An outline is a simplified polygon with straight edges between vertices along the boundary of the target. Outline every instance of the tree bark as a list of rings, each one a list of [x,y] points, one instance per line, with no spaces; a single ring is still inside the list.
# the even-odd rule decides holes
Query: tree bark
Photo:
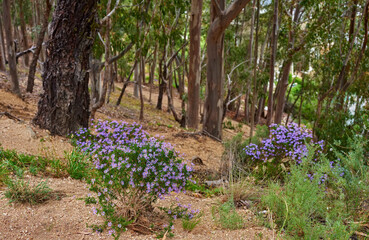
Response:
[[[16,54],[13,39],[13,35],[11,17],[10,0],[3,0],[3,16],[5,33],[8,52],[8,56],[9,70],[11,78],[12,92],[18,96],[19,97],[21,97],[21,94],[17,72],[16,61]]]
[[[46,61],[44,65],[43,82],[43,86],[44,92],[41,96],[38,106],[38,110],[34,122],[42,128],[48,129],[52,134],[65,135],[72,133],[82,127],[88,127],[89,119],[89,102],[88,83],[89,57],[93,44],[96,31],[96,15],[97,1],[93,0],[82,0],[78,1],[68,0],[59,0],[54,13],[49,36],[50,40],[47,45],[46,57]],[[64,21],[68,18],[68,22]]]
[[[279,6],[278,0],[274,0],[273,30],[272,37],[271,49],[270,70],[269,84],[268,103],[267,124],[269,126],[271,125],[273,116],[273,102],[274,104],[273,95],[274,81],[275,69],[276,51],[277,47],[278,27],[278,4]]]
[[[253,88],[254,86],[253,92],[253,96],[251,108],[250,125],[250,142],[253,135],[253,134],[255,126],[255,105],[257,101],[258,90],[257,85],[257,68],[258,50],[258,46],[259,42],[258,37],[259,29],[259,25],[260,5],[260,0],[257,0],[257,8],[256,21],[255,38],[254,57],[254,61],[253,80]]]
[[[5,68],[6,63],[5,44],[3,31],[2,20],[2,16],[0,16],[0,48],[0,71],[6,71],[6,66]]]
[[[201,39],[201,22],[202,14],[203,0],[192,0],[191,10],[190,31],[190,51],[189,55],[190,61],[189,65],[188,86],[188,110],[187,108],[188,116],[187,123],[189,128],[197,129],[199,122],[200,91],[201,69],[201,45],[200,47]]]
[[[204,133],[218,139],[222,139],[222,126],[223,106],[224,84],[224,32],[229,25],[238,15],[242,10],[251,0],[235,0],[225,11],[225,0],[218,2],[216,0],[212,0],[211,9],[211,22],[207,38],[207,52],[208,56],[207,73],[207,95],[204,107],[204,120],[203,129]]]
[[[50,0],[46,0],[46,7],[43,18],[42,26],[41,30],[37,39],[36,49],[33,55],[33,56],[29,70],[27,85],[27,92],[33,93],[35,74],[36,72],[37,62],[41,52],[42,46],[42,44],[44,40],[45,34],[47,29],[49,16],[51,11],[52,5]]]
[[[251,81],[252,77],[251,70],[253,62],[253,42],[254,34],[255,16],[255,12],[256,4],[257,0],[253,0],[252,13],[250,31],[250,40],[249,40],[246,65],[246,69],[250,72],[249,76],[246,81],[246,85],[245,104],[245,109],[244,118],[246,123],[250,123],[250,112],[249,101],[251,89]]]
[[[29,47],[27,35],[25,19],[24,15],[23,2],[25,0],[19,0],[19,4],[20,12],[19,11],[20,25],[21,29],[22,37],[23,46],[24,50],[28,49]],[[24,58],[24,62],[25,66],[29,67],[29,56],[26,54]]]

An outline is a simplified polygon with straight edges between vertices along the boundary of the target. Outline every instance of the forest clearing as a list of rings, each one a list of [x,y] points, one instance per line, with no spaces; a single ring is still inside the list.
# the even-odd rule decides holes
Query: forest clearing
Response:
[[[141,0],[0,0],[0,239],[301,239],[369,239],[369,51],[367,46],[369,30],[369,0],[208,0]]]

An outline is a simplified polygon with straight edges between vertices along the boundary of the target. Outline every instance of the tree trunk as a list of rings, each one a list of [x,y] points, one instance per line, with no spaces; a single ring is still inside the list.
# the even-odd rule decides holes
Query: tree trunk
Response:
[[[154,82],[155,71],[156,67],[157,59],[157,54],[158,44],[155,45],[155,46],[153,62],[152,63],[150,71],[150,75],[149,82],[150,88],[149,103],[151,103],[152,99],[152,89]]]
[[[139,80],[139,85],[140,103],[140,113],[139,120],[142,121],[144,120],[144,102],[142,90],[142,86],[145,80],[145,59],[142,55],[141,58],[140,64],[141,70],[141,78]]]
[[[6,66],[5,68],[6,62],[5,43],[4,38],[2,22],[2,17],[0,16],[0,48],[0,71],[6,71]]]
[[[37,39],[36,49],[35,49],[29,70],[27,85],[27,92],[33,93],[35,75],[36,71],[37,63],[40,53],[41,53],[42,45],[48,24],[48,21],[51,10],[52,5],[50,0],[46,0],[46,9],[44,13],[43,19],[42,26],[41,30]]]
[[[203,129],[204,133],[218,139],[222,139],[222,127],[223,105],[224,83],[224,32],[229,25],[238,15],[250,0],[235,0],[225,11],[225,0],[221,0],[218,4],[217,0],[212,0],[211,9],[211,22],[207,38],[207,52],[208,56],[207,73],[207,95],[204,107],[204,120]]]
[[[15,94],[19,97],[21,97],[21,94],[19,86],[19,82],[17,73],[16,62],[16,54],[14,46],[13,37],[11,18],[10,0],[3,0],[3,14],[4,26],[6,38],[8,53],[8,60],[11,79],[12,91]]]
[[[267,124],[269,126],[271,125],[273,116],[273,106],[274,102],[273,97],[274,79],[275,71],[275,67],[276,51],[277,47],[278,27],[278,0],[274,0],[273,30],[272,37],[271,49],[270,70],[269,84],[268,103]]]
[[[251,118],[250,125],[250,142],[253,135],[253,134],[255,126],[255,105],[257,101],[258,90],[257,85],[257,68],[258,50],[258,46],[259,40],[258,42],[259,25],[260,5],[260,0],[257,0],[257,11],[256,18],[257,24],[256,22],[255,38],[254,57],[254,61],[253,80],[253,88],[254,86],[253,92],[253,96],[251,108],[251,113],[250,120]]]
[[[20,25],[21,29],[22,37],[23,46],[24,50],[28,49],[29,47],[27,35],[26,26],[24,15],[23,2],[25,0],[19,0],[19,4],[20,12],[19,11]],[[29,67],[29,57],[27,53],[24,58],[24,62],[25,66]]]
[[[255,16],[255,12],[256,4],[257,0],[253,0],[252,13],[250,31],[250,40],[249,40],[246,65],[246,68],[250,73],[246,81],[246,85],[245,104],[245,110],[244,118],[247,125],[250,121],[250,114],[249,101],[251,90],[251,81],[252,77],[251,70],[253,62],[253,42],[254,32]]]
[[[192,0],[191,10],[190,31],[190,51],[189,55],[190,61],[189,65],[188,86],[188,110],[187,108],[188,116],[187,123],[189,128],[197,129],[199,122],[200,91],[201,69],[201,48],[200,44],[201,36],[201,22],[202,14],[203,0]]]
[[[135,69],[134,72],[134,89],[133,96],[136,98],[140,97],[139,96],[139,89],[140,73],[140,67],[141,63],[137,64]]]
[[[88,80],[89,58],[92,48],[96,31],[95,25],[97,1],[93,0],[82,0],[78,1],[66,0],[59,0],[54,13],[51,25],[50,40],[47,46],[47,50],[46,61],[44,65],[43,82],[44,93],[42,95],[38,105],[38,111],[34,121],[38,125],[42,128],[48,129],[52,134],[65,135],[72,133],[82,127],[88,127],[89,119],[89,105]],[[68,23],[64,23],[64,19],[68,19]]]
[[[291,69],[292,63],[292,59],[288,59],[286,63],[285,62],[284,67],[282,71],[282,75],[281,82],[277,96],[276,101],[277,101],[276,108],[275,116],[275,120],[274,120],[276,124],[281,124],[284,111],[287,87],[288,87],[288,82],[289,76]]]

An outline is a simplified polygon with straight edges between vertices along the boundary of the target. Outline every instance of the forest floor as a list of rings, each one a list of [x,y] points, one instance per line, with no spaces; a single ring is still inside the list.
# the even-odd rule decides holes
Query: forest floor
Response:
[[[9,204],[4,195],[5,187],[0,188],[0,239],[111,239],[106,231],[99,233],[94,232],[86,225],[99,224],[103,222],[102,218],[93,214],[90,206],[85,205],[84,198],[88,195],[89,191],[85,182],[66,177],[59,178],[35,176],[25,173],[25,179],[31,183],[36,183],[46,179],[49,187],[57,193],[57,197],[39,205]],[[9,83],[4,73],[0,73],[0,112],[8,112],[17,119],[12,119],[4,115],[0,115],[0,144],[5,149],[14,149],[19,153],[23,153],[61,159],[65,162],[64,153],[72,150],[69,139],[50,135],[48,131],[40,129],[31,122],[37,110],[37,103],[41,88],[41,81],[37,79],[34,94],[25,94],[23,101],[9,92]],[[206,197],[200,194],[189,193],[174,194],[163,200],[158,201],[157,206],[169,206],[177,197],[182,204],[191,204],[193,209],[198,209],[204,212],[200,224],[190,233],[184,231],[179,220],[175,220],[174,239],[275,239],[277,234],[273,230],[263,227],[252,209],[242,208],[237,210],[246,221],[246,228],[233,231],[222,229],[212,220],[211,208],[223,201],[223,196]],[[200,135],[187,135],[188,130],[180,129],[170,113],[156,110],[154,105],[145,100],[145,120],[140,122],[151,135],[159,135],[164,137],[164,141],[172,143],[178,151],[185,154],[188,160],[199,156],[205,165],[198,166],[197,170],[207,173],[215,173],[219,171],[224,147],[221,143]],[[115,102],[122,84],[116,84],[116,91],[111,95],[112,104],[108,104],[98,111],[97,118],[102,119],[112,119],[130,122],[138,122],[139,108],[139,100],[132,97],[133,87],[129,85],[120,106],[115,106]],[[224,129],[224,138],[229,139],[241,131],[247,137],[249,129],[246,125],[241,125],[229,119],[235,129]],[[120,239],[156,239],[155,235],[144,235],[130,229],[121,235]],[[20,71],[21,89],[25,89],[26,76]],[[143,87],[144,98],[148,101],[149,95],[148,87]],[[174,105],[179,111],[180,101],[176,95]],[[157,90],[153,91],[152,99],[156,104]],[[167,106],[166,97],[162,106]]]

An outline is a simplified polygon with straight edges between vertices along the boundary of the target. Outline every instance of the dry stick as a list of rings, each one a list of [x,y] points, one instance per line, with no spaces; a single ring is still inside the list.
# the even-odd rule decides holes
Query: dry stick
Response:
[[[3,115],[11,119],[16,120],[20,122],[25,122],[23,120],[13,115],[8,112],[0,112],[0,116],[4,116]]]

